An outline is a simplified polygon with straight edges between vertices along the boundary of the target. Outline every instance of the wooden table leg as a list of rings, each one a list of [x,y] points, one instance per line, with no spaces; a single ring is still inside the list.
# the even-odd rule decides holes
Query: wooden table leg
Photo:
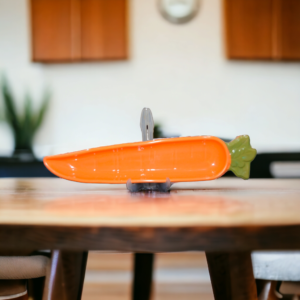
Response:
[[[258,300],[257,294],[256,285],[253,273],[251,257],[250,252],[242,252],[238,253],[206,253],[210,276],[212,284],[215,300]]]
[[[151,300],[152,284],[153,268],[154,258],[154,254],[150,253],[134,253],[134,276],[132,292],[132,300]]]
[[[54,250],[51,257],[51,264],[47,273],[46,278],[44,291],[43,296],[43,300],[80,300],[81,298],[85,274],[88,252],[74,252]]]

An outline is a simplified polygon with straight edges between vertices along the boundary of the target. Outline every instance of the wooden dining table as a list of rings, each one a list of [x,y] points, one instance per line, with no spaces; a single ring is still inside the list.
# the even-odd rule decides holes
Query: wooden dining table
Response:
[[[25,251],[52,250],[52,259],[46,286],[46,296],[42,299],[80,299],[84,278],[87,255],[92,250],[146,253],[190,251],[205,251],[209,268],[215,300],[257,300],[257,294],[250,253],[254,250],[271,250],[300,249],[300,180],[288,179],[259,179],[247,180],[222,178],[217,180],[174,184],[168,193],[151,192],[131,193],[122,185],[83,184],[55,178],[40,178],[38,179],[0,179],[0,254],[4,255]]]

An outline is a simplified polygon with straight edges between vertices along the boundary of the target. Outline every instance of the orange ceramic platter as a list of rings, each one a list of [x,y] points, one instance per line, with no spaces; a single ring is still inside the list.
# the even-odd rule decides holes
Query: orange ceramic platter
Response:
[[[173,183],[178,182],[212,180],[220,177],[230,169],[238,176],[245,179],[249,178],[250,168],[250,163],[254,158],[256,154],[256,150],[250,147],[250,138],[247,135],[238,137],[229,143],[226,143],[217,137],[209,136],[185,137],[159,139],[141,142],[114,145],[95,148],[63,154],[45,157],[44,164],[51,172],[60,177],[69,180],[90,183],[110,183],[115,184],[126,183],[129,178],[132,183],[163,183],[168,179]]]

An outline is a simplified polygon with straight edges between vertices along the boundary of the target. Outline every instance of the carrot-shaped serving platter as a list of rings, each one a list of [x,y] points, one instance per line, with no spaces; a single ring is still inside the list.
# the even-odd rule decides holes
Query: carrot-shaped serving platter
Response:
[[[63,154],[45,157],[43,162],[49,170],[56,175],[65,179],[74,181],[90,183],[110,183],[115,184],[126,183],[130,178],[132,183],[137,183],[154,182],[161,183],[166,182],[167,178],[173,183],[178,182],[212,180],[220,177],[229,170],[233,171],[235,175],[244,179],[248,179],[250,171],[250,163],[254,158],[256,154],[256,150],[251,148],[249,138],[246,134],[238,137],[230,143],[226,143],[217,137],[210,136],[184,137],[160,139],[142,142],[129,143],[95,148]]]
[[[249,136],[243,135],[228,143],[216,137],[210,136],[205,136],[170,138],[159,139],[101,147],[68,153],[50,156],[44,158],[44,164],[51,172],[60,177],[68,180],[89,183],[105,183],[116,184],[127,183],[129,179],[133,183],[164,183],[168,181],[172,183],[179,182],[212,180],[220,177],[230,169],[235,175],[244,179],[248,179],[250,174],[250,164],[256,155],[256,150],[251,147]],[[146,125],[147,131],[150,125]]]

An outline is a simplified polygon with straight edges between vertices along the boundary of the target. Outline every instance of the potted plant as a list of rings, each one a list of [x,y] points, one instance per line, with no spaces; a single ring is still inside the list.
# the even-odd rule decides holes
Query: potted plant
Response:
[[[49,91],[44,92],[42,101],[41,105],[38,109],[34,109],[32,99],[29,93],[25,96],[24,106],[22,111],[18,111],[16,106],[16,102],[14,96],[6,78],[3,78],[1,82],[1,92],[3,100],[4,106],[4,117],[6,121],[12,130],[14,139],[14,151],[13,155],[21,160],[34,160],[34,154],[32,149],[34,136],[42,123],[49,104],[50,96],[51,96]]]
[[[154,126],[154,131],[153,136],[155,139],[158,138],[165,138],[165,136],[163,132],[161,124],[156,123]]]

